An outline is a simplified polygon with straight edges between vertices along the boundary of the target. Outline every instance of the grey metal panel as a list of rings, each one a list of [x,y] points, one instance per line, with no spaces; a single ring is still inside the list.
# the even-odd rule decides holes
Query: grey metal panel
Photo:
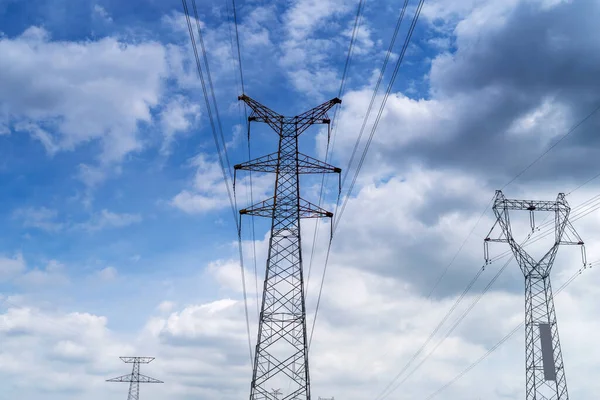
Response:
[[[551,326],[547,323],[540,323],[539,325],[541,346],[542,350],[542,359],[543,363],[544,377],[546,381],[556,381],[556,373],[552,340]]]

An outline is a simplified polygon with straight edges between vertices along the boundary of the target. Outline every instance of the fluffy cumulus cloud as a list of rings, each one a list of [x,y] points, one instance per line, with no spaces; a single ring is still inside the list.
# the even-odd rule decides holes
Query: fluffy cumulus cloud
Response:
[[[243,300],[223,299],[184,306],[163,301],[158,311],[138,332],[125,337],[116,335],[106,318],[89,314],[53,312],[15,303],[0,315],[0,334],[4,344],[1,354],[5,376],[13,377],[8,391],[29,390],[23,374],[27,371],[52,398],[76,398],[85,395],[93,399],[126,392],[123,386],[105,383],[104,379],[127,374],[130,366],[120,363],[119,356],[141,354],[158,357],[153,363],[143,366],[142,373],[165,381],[165,385],[141,386],[144,398],[158,399],[168,393],[176,398],[187,399],[196,396],[234,398],[246,395],[251,374]],[[311,348],[312,387],[315,395],[360,399],[382,389],[404,367],[455,301],[456,295],[440,300],[428,300],[407,290],[406,283],[356,268],[369,257],[364,255],[352,265],[332,263]],[[483,298],[458,328],[453,328],[454,322],[477,297],[476,292],[466,296],[456,311],[397,383],[401,384],[392,397],[424,398],[484,355],[491,346],[518,326],[522,319],[522,295],[493,290]],[[570,386],[573,394],[584,394],[595,388],[588,379],[594,376],[593,336],[582,334],[597,329],[594,307],[586,300],[597,294],[598,276],[594,270],[586,272],[556,297],[557,311],[561,319],[561,335]],[[523,384],[522,364],[524,343],[522,328],[503,345],[444,394],[445,398],[460,398],[466,391],[489,398],[519,398]],[[314,301],[309,302],[309,328],[314,316]],[[250,302],[252,337],[256,330],[254,313]],[[496,329],[488,329],[491,321]],[[80,379],[66,379],[73,375]]]
[[[215,160],[201,152],[189,161],[189,166],[196,170],[190,187],[182,190],[171,199],[170,205],[190,214],[205,213],[209,211],[224,209],[230,206],[229,196],[238,196],[242,199],[246,198],[250,192],[250,176],[240,176],[236,176],[236,194],[230,189],[229,193],[223,178],[223,174],[219,160]],[[268,175],[255,176],[252,181],[253,193],[260,200],[267,195],[268,190],[272,187],[272,177]],[[228,174],[229,184],[233,182]]]
[[[403,167],[416,161],[437,168],[449,167],[478,172],[489,181],[507,180],[559,139],[574,125],[597,106],[597,86],[593,78],[598,72],[595,57],[599,43],[593,33],[600,10],[596,2],[549,2],[541,1],[487,2],[438,2],[430,4],[426,15],[434,25],[432,29],[452,40],[452,48],[432,58],[427,80],[429,92],[425,98],[415,99],[400,93],[392,94],[382,117],[370,154],[371,165],[390,164]],[[536,178],[570,178],[590,166],[589,162],[597,157],[596,134],[598,123],[597,117],[565,139],[549,158],[532,168]],[[339,154],[342,159],[350,152],[371,94],[369,88],[348,93],[340,129]],[[576,28],[571,23],[578,20]]]
[[[50,34],[42,28],[31,27],[14,39],[4,38],[0,43],[3,54],[2,83],[5,87],[2,112],[22,130],[30,132],[52,152],[73,149],[76,145],[99,139],[102,145],[101,162],[118,161],[131,152],[141,149],[143,145],[138,133],[138,124],[151,121],[150,109],[158,104],[161,94],[162,80],[167,74],[164,48],[161,44],[149,42],[132,45],[120,42],[114,38],[107,38],[94,42],[84,42],[80,43],[53,41]],[[48,129],[56,130],[56,135],[48,135]]]

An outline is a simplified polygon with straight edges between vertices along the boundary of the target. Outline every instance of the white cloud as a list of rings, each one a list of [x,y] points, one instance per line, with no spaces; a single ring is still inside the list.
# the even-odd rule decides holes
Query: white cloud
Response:
[[[151,109],[160,104],[164,90],[164,80],[171,73],[166,61],[166,50],[162,44],[154,42],[126,44],[112,37],[107,37],[97,41],[77,42],[52,41],[48,32],[41,28],[31,27],[15,38],[0,38],[0,50],[4,55],[0,61],[0,68],[4,71],[0,79],[0,84],[7,88],[0,95],[0,100],[3,104],[3,112],[15,125],[15,129],[28,131],[43,144],[49,154],[74,149],[78,146],[91,142],[98,143],[101,149],[97,158],[101,166],[120,162],[127,154],[143,149],[146,143],[139,130],[139,123],[153,124]]]
[[[223,177],[218,161],[210,161],[206,154],[201,153],[192,159],[190,165],[196,168],[191,188],[183,190],[172,198],[170,204],[174,207],[191,214],[202,213],[226,208],[230,206],[227,189]],[[253,191],[255,197],[255,201],[261,200],[272,186],[273,177],[268,175],[259,175],[253,174]],[[246,198],[249,191],[249,177],[241,174],[237,177],[236,188],[238,199],[242,198]]]
[[[108,23],[112,23],[113,21],[112,17],[109,14],[103,7],[97,4],[95,4],[93,10],[93,14]]]
[[[58,214],[56,210],[43,207],[36,208],[34,207],[28,207],[26,208],[19,208],[13,212],[13,217],[22,221],[24,227],[31,227],[53,232],[61,230],[65,225],[57,220]]]
[[[243,291],[241,276],[241,272],[239,262],[219,260],[215,262],[210,263],[207,268],[207,272],[213,276],[221,288],[232,290],[236,293],[242,293]],[[253,273],[245,267],[244,272],[246,283],[246,292],[250,294],[255,294],[256,292],[254,284],[255,278]]]
[[[96,214],[87,222],[74,225],[74,228],[78,229],[82,229],[90,231],[96,231],[109,228],[119,228],[124,227],[141,222],[142,218],[140,214],[117,213],[104,209],[100,213]]]
[[[20,131],[29,132],[31,136],[41,142],[49,156],[53,156],[59,149],[50,133],[45,130],[41,128],[36,124],[32,123],[24,123],[22,122],[15,125],[15,130]]]
[[[68,284],[69,280],[66,274],[65,266],[56,260],[51,260],[42,271],[36,268],[28,271],[18,278],[17,283],[28,286],[46,286],[51,285],[56,286]]]
[[[174,302],[168,301],[163,301],[158,305],[157,310],[161,313],[169,313],[173,310],[176,305]]]
[[[118,275],[118,272],[116,268],[111,266],[109,266],[97,272],[97,275],[101,280],[106,281],[112,281],[116,279]]]
[[[163,132],[164,138],[161,150],[164,154],[170,153],[170,147],[177,133],[185,133],[197,124],[200,117],[200,105],[189,102],[184,96],[176,96],[167,104],[160,114],[161,127]]]
[[[21,254],[18,254],[12,258],[0,257],[0,281],[5,281],[15,277],[21,273],[26,269],[26,263]]]

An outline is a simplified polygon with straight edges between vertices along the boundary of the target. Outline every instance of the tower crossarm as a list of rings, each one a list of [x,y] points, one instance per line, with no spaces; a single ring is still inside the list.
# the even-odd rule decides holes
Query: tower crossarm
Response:
[[[129,389],[128,400],[140,400],[140,383],[165,383],[161,381],[142,374],[140,374],[140,364],[148,364],[155,359],[152,357],[119,357],[123,362],[133,364],[132,373],[107,380],[107,382],[113,382],[130,383]]]
[[[336,105],[341,103],[341,99],[337,98],[334,98],[295,117],[290,118],[288,122],[296,125],[296,135],[298,136],[306,130],[310,126],[316,124],[330,124],[330,120],[327,116],[327,112]]]
[[[131,374],[127,374],[122,376],[106,380],[108,382],[131,382],[135,381],[134,378],[135,377]]]
[[[118,377],[107,380],[107,382],[117,382],[128,383],[132,382],[147,383],[165,383],[161,381],[154,378],[149,377],[142,374],[139,374],[139,378],[137,378],[132,374],[129,374]]]
[[[142,383],[164,383],[164,382],[154,378],[148,376],[142,375],[144,374],[139,374],[139,382]]]
[[[506,210],[525,211],[548,211],[555,212],[560,211],[570,213],[570,206],[566,203],[564,194],[560,193],[556,201],[525,200],[507,199],[500,190],[497,190],[495,199],[494,200],[493,208],[496,209],[501,208]]]
[[[147,364],[151,362],[156,358],[152,357],[120,357],[121,360],[126,363],[136,363]]]
[[[324,173],[341,173],[341,169],[312,157],[298,152],[298,165],[290,164],[279,165],[279,171],[285,173],[311,174]],[[276,152],[233,166],[235,170],[244,170],[269,173],[276,173],[278,170],[278,153]]]
[[[322,208],[300,197],[299,202],[299,218],[333,218],[333,213]],[[240,210],[240,215],[249,215],[272,218],[275,207],[275,199],[273,197],[255,204],[247,208]],[[279,202],[277,206],[278,212],[286,213],[287,212],[292,212],[298,205],[293,203],[285,204]]]
[[[248,117],[248,121],[251,122],[253,121],[266,123],[276,132],[280,133],[282,125],[284,121],[284,117],[246,95],[244,93],[238,97],[238,100],[243,101],[247,104],[252,111]]]
[[[330,124],[330,120],[327,115],[328,111],[337,104],[342,103],[339,98],[332,99],[299,115],[291,117],[285,117],[277,113],[246,95],[240,95],[237,100],[243,101],[249,106],[252,111],[248,119],[249,122],[262,122],[267,124],[276,132],[281,136],[298,136],[312,125],[319,124]]]

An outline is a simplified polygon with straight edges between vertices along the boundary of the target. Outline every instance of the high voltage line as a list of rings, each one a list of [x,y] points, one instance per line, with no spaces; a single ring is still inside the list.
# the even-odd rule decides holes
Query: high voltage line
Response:
[[[497,350],[503,344],[524,326],[524,322],[521,322],[516,326],[478,359],[445,384],[427,397],[426,400],[430,400],[432,399],[448,388],[459,380]],[[557,290],[556,295],[558,295],[586,270],[593,265],[600,262],[600,259],[589,264],[589,266],[584,266],[577,271]]]
[[[379,122],[388,97],[390,93],[404,55],[420,13],[424,1],[421,0],[418,5],[401,53],[386,91],[382,103],[371,131],[370,135],[347,193],[343,198],[344,200],[341,206],[341,211],[337,214],[337,209],[340,205],[340,196],[336,207],[336,218],[333,222],[332,234],[337,230],[339,222],[349,200],[368,151],[370,145]],[[209,117],[215,140],[223,173],[231,203],[236,204],[232,201],[228,180],[216,135],[216,131],[211,112],[210,106],[200,68],[198,55],[190,27],[190,35],[203,86]],[[546,155],[555,147],[598,111],[600,110],[599,106],[572,128],[555,143],[505,185],[502,187],[505,188],[516,180]],[[388,51],[387,56],[374,92],[372,100],[364,119],[360,134],[352,154],[348,168],[344,176],[342,187],[344,187],[349,173],[350,166],[353,161],[367,121],[384,72],[387,64],[390,52]],[[363,4],[362,0],[359,3],[343,75],[340,87],[339,94],[342,94],[353,46],[360,23],[362,3]],[[450,267],[454,262],[469,238],[489,208],[489,204],[482,213],[467,237],[435,283],[428,296],[430,297],[443,279]],[[325,263],[318,296],[309,342],[309,347],[312,340],[322,294],[324,281],[330,254],[332,240],[330,239],[325,259]],[[223,143],[225,143],[219,117],[207,60],[199,25],[198,26],[198,31],[200,38],[210,88],[216,116],[217,122]],[[250,346],[250,340],[247,298],[245,284],[243,261],[243,255],[241,249],[241,227],[235,217],[239,235],[240,258],[244,295],[244,300],[246,311],[246,320],[248,333],[249,345]],[[235,6],[235,0],[232,0],[234,17],[236,32],[236,37],[240,74],[240,79],[242,86],[242,92],[244,92],[244,87],[241,55],[236,13]],[[457,306],[481,275],[484,267],[481,268],[467,287],[466,291],[459,298],[459,300],[442,321],[443,324],[449,315]],[[393,38],[390,47],[394,47],[393,46],[409,0],[405,0]],[[583,217],[594,211],[598,208],[596,204],[588,205],[588,208],[573,216],[573,221]],[[310,279],[310,274],[319,225],[316,223],[314,233],[308,277]],[[479,299],[484,295],[504,269],[508,263],[507,263],[492,280],[484,292],[480,295]],[[253,236],[255,271],[255,279],[257,279],[256,266],[256,254],[254,230],[254,223],[253,226]],[[321,183],[321,189],[319,195],[319,203],[321,205],[325,176]],[[454,326],[451,331],[455,328],[470,311],[472,306],[463,315]],[[598,174],[569,193],[570,194],[599,176]],[[227,149],[224,147],[224,153],[231,176],[231,171],[227,154]],[[189,16],[187,11],[186,0],[182,0],[186,14],[189,27]],[[541,239],[550,233],[546,233],[532,241],[526,244],[529,245]],[[333,150],[333,146],[329,147],[329,139],[326,154],[326,159]],[[422,361],[408,376],[412,375],[424,361]],[[338,124],[334,124],[334,142]],[[537,228],[537,233],[547,225],[543,224]],[[194,0],[194,12],[196,16],[196,23],[198,24],[195,2]],[[494,258],[493,261],[503,258],[506,255],[501,255]],[[250,190],[252,194],[252,181],[250,178]],[[338,111],[337,109],[334,115],[334,121]],[[250,355],[252,361],[252,351],[250,347]],[[250,155],[250,148],[248,144],[249,157]],[[307,278],[307,290],[309,281]],[[382,398],[390,394],[386,393]],[[236,207],[234,207],[234,218]],[[438,332],[434,331],[433,335]],[[478,299],[473,305],[477,303]]]
[[[412,20],[399,56],[397,60],[385,94],[369,136],[350,187],[345,197],[341,209],[338,214],[340,197],[339,196],[334,214],[335,218],[333,222],[332,233],[332,238],[336,231],[359,174],[367,154],[381,117],[404,57],[420,15],[424,0],[420,0]],[[399,14],[397,22],[384,63],[380,73],[380,77],[373,93],[372,101],[376,97],[382,77],[384,73],[399,30],[402,24],[409,0],[406,0]],[[309,344],[311,343],[318,314],[323,289],[324,279],[326,273],[331,251],[332,240],[330,240],[328,246],[326,253],[322,280],[317,299],[317,303],[310,336]],[[361,133],[358,138],[356,143],[355,148],[358,146],[372,107],[371,103],[365,117],[361,129]],[[348,166],[344,180],[347,177],[350,166]],[[344,182],[342,182],[342,187],[344,186]],[[352,157],[350,163],[352,162]]]
[[[434,329],[430,335],[403,368],[381,392],[375,399],[380,400],[384,399],[408,379],[407,377],[391,390],[390,389],[399,378],[409,369],[411,364],[416,361],[418,357],[446,322],[454,311],[463,300],[466,295],[471,289],[487,267],[487,265],[483,265],[478,271],[461,294]],[[471,304],[466,311],[459,317],[458,321],[445,336],[425,358],[408,376],[412,375],[431,355],[459,324],[470,312],[474,307],[489,290],[493,284],[505,270],[510,261],[509,259],[502,267],[486,287]],[[600,196],[597,195],[572,210],[580,213],[573,213],[577,216],[573,218],[573,222],[583,217],[600,208],[600,204],[598,204],[591,210],[585,207],[590,201]],[[531,240],[534,234],[540,231],[536,230],[528,235],[521,245],[525,246],[541,239],[536,237],[534,240]],[[489,262],[494,262],[510,254],[510,252],[499,257],[493,259]],[[544,233],[542,238],[550,234]],[[581,208],[585,210],[581,213]]]
[[[232,174],[225,140],[223,134],[211,76],[207,57],[197,11],[196,2],[192,0],[192,4],[193,8],[197,31],[201,45],[202,53],[205,64],[207,78],[208,78],[217,124],[215,122],[202,67],[200,60],[190,16],[187,0],[182,0],[182,3],[184,11],[191,43],[195,58],[198,74],[200,78],[206,106],[212,132],[219,160],[219,164],[221,169],[233,215],[234,222],[238,233],[238,243],[242,276],[242,280],[244,303],[249,355],[251,364],[253,360],[253,356],[251,340],[246,287],[245,282],[241,238],[239,234],[241,227],[238,221],[237,212],[237,205],[230,186],[229,178]],[[223,156],[224,154],[229,170],[228,176]],[[221,143],[217,131],[216,124],[219,127]]]

